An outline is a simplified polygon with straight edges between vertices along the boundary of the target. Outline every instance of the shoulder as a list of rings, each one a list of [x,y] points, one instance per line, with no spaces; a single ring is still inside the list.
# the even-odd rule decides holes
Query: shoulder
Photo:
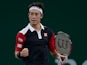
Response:
[[[29,29],[27,25],[26,27],[25,27],[19,31],[18,32],[16,36],[16,40],[20,42],[24,42],[26,40],[26,36],[25,35]]]
[[[28,25],[19,31],[18,32],[16,36],[17,37],[23,37],[21,38],[25,37],[25,35],[29,29]]]
[[[53,30],[46,26],[43,28],[45,28],[45,32],[46,30],[50,39],[51,38],[53,34],[54,35],[55,35],[53,31]]]
[[[51,34],[54,33],[53,30],[46,26],[44,26],[45,30],[49,33]]]
[[[29,29],[28,24],[27,26],[20,30],[18,33],[20,33],[24,35],[26,34]]]

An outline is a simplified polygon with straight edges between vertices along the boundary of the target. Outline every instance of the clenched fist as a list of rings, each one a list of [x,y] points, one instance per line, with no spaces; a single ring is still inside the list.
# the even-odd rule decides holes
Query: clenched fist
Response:
[[[20,53],[21,58],[22,57],[26,57],[29,56],[29,52],[28,48],[24,48]]]

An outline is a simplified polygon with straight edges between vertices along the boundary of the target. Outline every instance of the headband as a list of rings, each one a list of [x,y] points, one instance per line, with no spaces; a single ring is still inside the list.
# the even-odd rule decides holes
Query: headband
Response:
[[[33,6],[29,8],[29,12],[34,9],[40,11],[41,14],[43,14],[43,13],[42,9],[36,6]]]

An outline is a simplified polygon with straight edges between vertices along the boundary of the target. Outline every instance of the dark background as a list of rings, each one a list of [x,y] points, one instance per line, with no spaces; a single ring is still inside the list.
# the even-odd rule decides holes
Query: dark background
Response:
[[[15,59],[14,54],[15,43],[15,39],[17,32],[27,25],[28,23],[27,12],[28,8],[27,10],[28,3],[29,4],[33,2],[39,1],[44,3],[45,4],[45,8],[44,17],[42,20],[42,23],[50,28],[56,33],[61,30],[62,31],[63,31],[69,34],[71,37],[73,45],[73,49],[71,54],[69,58],[74,59],[77,63],[78,65],[82,65],[82,64],[86,59],[87,61],[87,50],[86,52],[87,46],[87,28],[86,30],[87,26],[87,1],[85,0],[2,0],[2,1],[0,0],[0,42],[1,40],[0,45],[0,65],[23,65],[22,61],[18,60]],[[54,62],[54,58],[50,56],[49,56],[50,58],[50,62],[51,60],[50,64],[53,65],[57,65]]]

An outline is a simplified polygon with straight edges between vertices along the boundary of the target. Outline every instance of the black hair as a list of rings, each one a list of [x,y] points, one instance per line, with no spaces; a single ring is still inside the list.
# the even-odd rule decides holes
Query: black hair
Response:
[[[34,2],[28,6],[28,11],[30,7],[35,6],[41,8],[44,12],[44,4],[41,2]]]

